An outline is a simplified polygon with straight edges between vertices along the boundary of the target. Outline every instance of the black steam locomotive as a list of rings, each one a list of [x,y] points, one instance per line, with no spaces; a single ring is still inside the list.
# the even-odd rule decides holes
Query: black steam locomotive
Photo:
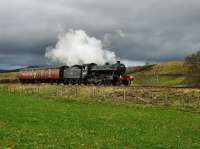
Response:
[[[42,82],[46,83],[51,82],[51,83],[55,82],[57,83],[72,84],[84,84],[105,85],[121,85],[121,84],[125,85],[129,85],[133,79],[132,77],[125,75],[126,71],[126,68],[124,64],[120,63],[118,60],[116,64],[111,64],[107,63],[104,65],[98,65],[94,63],[81,65],[75,65],[71,67],[65,66],[64,66],[57,68],[49,68],[29,69],[20,71],[18,75],[19,80],[24,83],[42,83]]]

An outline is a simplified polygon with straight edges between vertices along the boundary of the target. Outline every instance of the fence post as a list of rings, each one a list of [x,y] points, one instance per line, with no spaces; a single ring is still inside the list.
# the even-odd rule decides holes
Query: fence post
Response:
[[[60,88],[59,91],[59,96],[63,96],[63,89],[61,88],[60,87],[62,87],[60,83],[59,87]]]
[[[124,88],[123,95],[123,100],[126,101],[126,90]]]
[[[165,97],[164,101],[165,103],[163,104],[167,105],[168,99],[167,93],[165,93]]]
[[[185,96],[186,95],[182,96],[182,106],[185,107]]]
[[[104,87],[102,91],[103,97],[104,101],[106,97],[105,94]]]
[[[94,98],[95,96],[95,87],[93,87],[93,91],[92,94]]]
[[[151,96],[152,102],[154,98],[153,94],[153,91],[151,91]]]
[[[78,90],[78,86],[76,84],[75,91],[75,95],[77,98]]]

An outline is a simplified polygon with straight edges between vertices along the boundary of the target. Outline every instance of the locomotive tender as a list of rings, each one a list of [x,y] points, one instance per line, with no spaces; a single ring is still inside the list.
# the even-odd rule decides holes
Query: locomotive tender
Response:
[[[118,60],[116,64],[111,64],[107,63],[104,65],[98,65],[94,63],[87,64],[81,65],[75,65],[71,67],[65,66],[50,68],[42,68],[26,69],[22,70],[18,73],[18,77],[21,83],[56,83],[61,84],[59,83],[68,84],[84,84],[105,85],[130,85],[130,83],[134,79],[130,76],[125,75],[126,71],[126,68],[124,64],[120,63]]]

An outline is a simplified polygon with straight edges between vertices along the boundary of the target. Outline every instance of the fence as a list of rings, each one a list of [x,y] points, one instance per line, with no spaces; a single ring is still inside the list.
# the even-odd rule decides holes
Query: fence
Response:
[[[137,104],[144,104],[168,106],[176,106],[187,107],[200,108],[200,89],[185,89],[167,88],[163,88],[147,87],[149,88],[141,87],[115,87],[93,86],[86,86],[70,85],[72,86],[56,85],[26,85],[12,84],[10,85],[0,85],[0,92],[7,92],[11,94],[28,95],[46,97],[57,97],[66,99],[83,100],[113,101],[116,102],[129,102]]]

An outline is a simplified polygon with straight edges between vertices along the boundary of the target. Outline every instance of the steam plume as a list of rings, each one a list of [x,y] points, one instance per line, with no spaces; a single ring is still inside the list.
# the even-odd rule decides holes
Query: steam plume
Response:
[[[54,48],[47,48],[46,51],[45,56],[55,62],[57,62],[62,63],[66,65],[70,65],[90,63],[104,64],[106,62],[115,62],[116,60],[116,56],[114,52],[109,51],[105,49],[103,49],[102,41],[93,37],[89,36],[85,31],[81,30],[71,30],[65,34],[59,35],[58,40]]]

